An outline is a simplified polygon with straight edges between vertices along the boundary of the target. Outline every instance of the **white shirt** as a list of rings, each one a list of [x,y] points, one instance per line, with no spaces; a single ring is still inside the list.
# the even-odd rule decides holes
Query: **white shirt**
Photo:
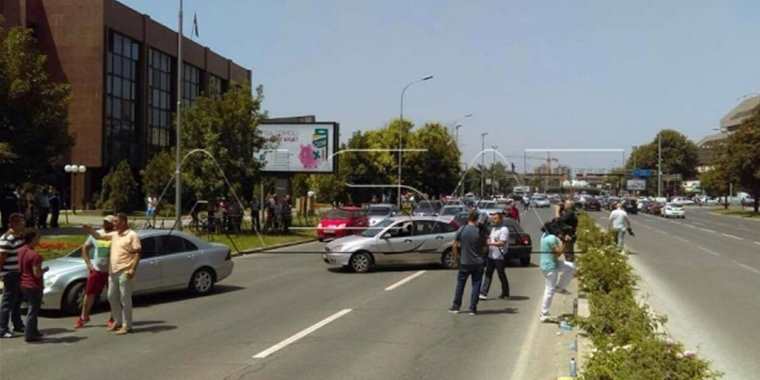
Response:
[[[508,246],[509,229],[505,225],[500,227],[493,227],[490,234],[489,240],[492,242],[503,242],[506,244],[501,247],[493,246],[489,246],[489,258],[494,259],[502,259],[504,258],[503,254],[507,252]]]
[[[625,230],[628,226],[628,215],[624,210],[620,209],[616,209],[610,213],[609,219],[612,224],[612,229],[617,230]]]

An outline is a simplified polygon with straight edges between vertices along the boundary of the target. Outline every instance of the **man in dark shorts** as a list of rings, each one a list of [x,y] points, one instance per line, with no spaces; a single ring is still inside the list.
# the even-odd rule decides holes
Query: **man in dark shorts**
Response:
[[[74,329],[82,328],[90,319],[90,313],[93,305],[102,292],[108,282],[109,275],[110,241],[98,240],[90,236],[82,247],[82,256],[88,268],[88,275],[81,314],[75,323]],[[97,232],[104,235],[114,230],[114,216],[108,215],[103,220],[103,228]],[[113,319],[110,317],[107,324],[110,329],[113,324]]]
[[[482,254],[482,248],[483,242],[480,231],[477,224],[480,215],[478,211],[474,210],[468,214],[468,224],[459,229],[456,235],[455,243],[459,248],[459,269],[454,299],[449,312],[454,313],[458,313],[462,303],[462,299],[466,282],[468,277],[472,277],[470,302],[469,311],[469,315],[476,315],[483,274],[484,258]]]

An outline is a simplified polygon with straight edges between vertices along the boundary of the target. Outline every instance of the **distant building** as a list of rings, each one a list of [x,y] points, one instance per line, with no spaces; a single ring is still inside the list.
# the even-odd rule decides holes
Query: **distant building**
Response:
[[[698,154],[699,165],[697,169],[699,173],[707,172],[712,168],[714,159],[716,145],[727,138],[733,132],[746,120],[750,117],[755,110],[760,106],[760,96],[755,96],[745,99],[724,116],[720,121],[720,132],[715,134],[709,135],[700,140],[697,144],[699,149]]]
[[[175,144],[172,117],[176,110],[177,96],[177,32],[114,0],[0,0],[0,13],[6,21],[6,27],[25,26],[32,29],[42,52],[48,56],[49,70],[54,80],[71,83],[72,99],[69,111],[69,130],[75,141],[69,157],[61,165],[59,186],[69,188],[70,199],[79,207],[99,189],[102,178],[118,162],[126,159],[135,170],[141,169],[152,155]],[[185,37],[183,41],[183,77],[181,99],[189,103],[202,94],[222,94],[232,82],[251,85],[252,71]],[[77,177],[73,182],[65,175],[62,168],[65,163],[83,164],[88,167],[86,175]]]

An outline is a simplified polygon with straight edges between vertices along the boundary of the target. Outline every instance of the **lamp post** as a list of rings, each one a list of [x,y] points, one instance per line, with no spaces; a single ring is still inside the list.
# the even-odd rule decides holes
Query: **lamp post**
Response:
[[[399,141],[398,164],[398,182],[397,205],[401,209],[401,196],[402,174],[402,152],[403,144],[402,140],[403,136],[402,132],[403,126],[404,97],[407,89],[414,84],[433,79],[433,75],[429,75],[422,78],[408,83],[402,90],[400,100],[400,120]]]
[[[176,139],[175,186],[175,223],[174,227],[178,230],[182,231],[181,219],[182,201],[181,196],[182,192],[181,187],[181,162],[182,158],[181,147],[181,125],[182,95],[182,74],[184,69],[182,55],[183,29],[183,0],[179,0],[177,54],[177,97],[176,120]]]
[[[493,151],[492,154],[491,176],[491,195],[494,196],[495,194],[495,169],[496,151],[498,150],[498,146],[496,145],[492,145],[491,147]]]
[[[481,132],[481,167],[480,180],[481,184],[480,193],[480,198],[483,199],[484,195],[484,184],[485,164],[483,151],[485,150],[485,138],[488,134],[487,132],[483,132],[482,134]]]
[[[87,167],[83,165],[72,164],[68,164],[64,166],[64,172],[71,174],[71,183],[73,184],[75,178],[77,173],[83,174],[87,171]],[[72,190],[69,199],[71,205],[72,213],[76,214],[75,213],[75,196]],[[68,224],[68,212],[65,215]],[[84,195],[82,199],[84,205]]]
[[[458,123],[455,127],[455,142],[458,149],[459,147],[459,129],[463,127],[463,125],[459,124]]]

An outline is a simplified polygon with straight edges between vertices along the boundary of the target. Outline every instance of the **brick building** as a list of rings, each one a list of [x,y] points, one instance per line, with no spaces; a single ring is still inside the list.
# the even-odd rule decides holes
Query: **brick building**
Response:
[[[54,80],[71,83],[72,98],[69,110],[69,130],[75,141],[69,157],[61,165],[58,186],[69,191],[72,203],[81,208],[85,200],[92,201],[92,194],[99,189],[101,180],[111,167],[126,159],[134,169],[142,168],[153,153],[174,144],[172,115],[176,110],[177,92],[177,32],[114,0],[0,0],[0,14],[5,20],[5,27],[24,26],[32,29],[42,52],[48,56],[49,70]],[[251,71],[185,37],[183,41],[183,79],[181,97],[188,103],[201,94],[221,94],[232,82],[250,85],[252,81]],[[66,162],[88,166],[86,174],[69,178],[61,168]]]

